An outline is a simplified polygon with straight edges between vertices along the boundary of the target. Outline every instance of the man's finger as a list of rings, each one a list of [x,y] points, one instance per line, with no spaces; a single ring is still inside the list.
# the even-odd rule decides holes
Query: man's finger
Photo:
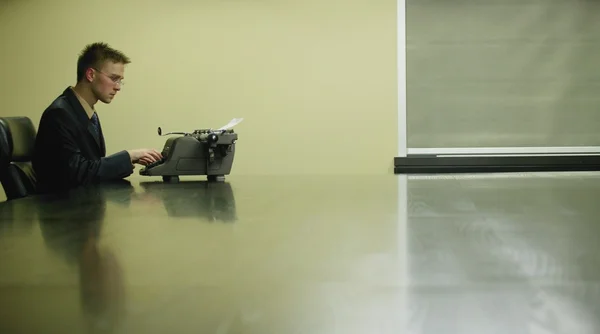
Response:
[[[146,157],[146,159],[151,161],[152,162],[157,161],[155,160],[159,160],[156,157],[151,154],[147,154]]]
[[[157,159],[161,159],[162,157],[163,156],[159,153],[153,150],[154,151],[150,151],[149,154],[152,156]]]
[[[145,163],[146,164],[153,162],[155,160],[150,156],[146,155],[141,158],[140,157],[140,161]]]

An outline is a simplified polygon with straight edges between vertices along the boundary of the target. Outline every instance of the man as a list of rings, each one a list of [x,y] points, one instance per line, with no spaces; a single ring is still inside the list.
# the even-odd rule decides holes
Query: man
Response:
[[[68,87],[61,95],[57,97],[43,113],[39,124],[32,163],[37,179],[37,188],[40,193],[64,190],[80,186],[125,178],[133,173],[134,164],[146,165],[162,158],[160,153],[152,149],[123,150],[107,157],[102,128],[94,108],[98,101],[109,104],[121,88],[125,65],[130,63],[130,59],[121,52],[110,47],[103,42],[87,45],[78,58],[77,67],[77,84],[73,87]]]

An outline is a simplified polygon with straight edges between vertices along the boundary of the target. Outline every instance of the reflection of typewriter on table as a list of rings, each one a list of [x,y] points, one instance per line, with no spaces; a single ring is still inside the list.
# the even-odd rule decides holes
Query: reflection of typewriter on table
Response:
[[[237,134],[231,128],[244,119],[234,119],[225,126],[216,130],[208,129],[195,130],[191,133],[177,132],[168,133],[164,135],[177,134],[181,136],[168,138],[162,150],[163,159],[148,165],[140,170],[140,175],[149,176],[162,176],[164,181],[168,182],[173,181],[177,182],[180,175],[206,175],[209,181],[223,181],[225,175],[229,174],[231,170],[235,153],[235,144],[238,138]],[[163,135],[159,126],[158,134]]]
[[[139,196],[149,196],[153,199],[159,200],[163,203],[169,217],[184,218],[194,218],[207,220],[209,222],[219,222],[232,223],[237,221],[237,215],[235,198],[232,186],[229,182],[189,181],[178,184],[174,184],[158,181],[146,181],[138,183],[144,190],[144,194]]]

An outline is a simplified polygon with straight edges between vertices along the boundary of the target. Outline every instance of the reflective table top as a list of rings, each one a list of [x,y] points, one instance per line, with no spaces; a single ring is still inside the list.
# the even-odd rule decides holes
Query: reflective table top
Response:
[[[164,183],[158,178],[135,177],[128,181],[78,189],[68,193],[22,199],[0,204],[0,333],[167,333],[347,333],[600,333],[600,246],[595,242],[600,232],[600,207],[596,202],[600,177],[594,174],[554,175],[481,178],[382,176],[229,176],[225,182],[208,182],[201,178],[181,178],[180,183]]]

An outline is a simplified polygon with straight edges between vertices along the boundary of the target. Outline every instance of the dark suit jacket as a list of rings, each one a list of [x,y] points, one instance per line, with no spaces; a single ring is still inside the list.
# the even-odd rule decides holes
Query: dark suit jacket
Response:
[[[32,163],[37,177],[37,191],[42,193],[65,190],[85,185],[120,179],[131,175],[134,168],[126,151],[121,151],[107,157],[103,134],[96,136],[93,126],[84,109],[71,88],[67,88],[43,113],[39,124]]]

